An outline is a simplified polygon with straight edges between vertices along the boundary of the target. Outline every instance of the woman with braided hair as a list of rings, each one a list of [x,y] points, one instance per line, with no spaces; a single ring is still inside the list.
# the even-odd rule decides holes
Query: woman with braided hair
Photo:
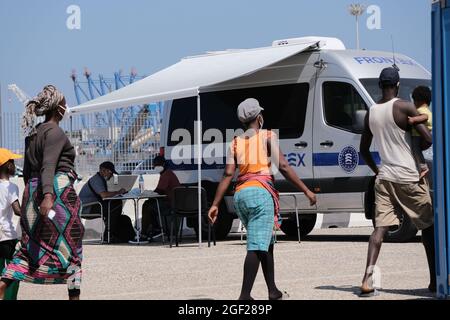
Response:
[[[80,217],[81,204],[73,186],[76,176],[74,169],[75,151],[64,131],[59,127],[59,123],[63,118],[67,108],[64,96],[52,85],[47,85],[39,95],[27,103],[22,125],[27,136],[25,142],[24,181],[26,185],[23,196],[21,216],[22,238],[18,244],[12,261],[5,270],[0,281],[0,299],[3,299],[6,288],[15,281],[24,281],[39,284],[68,284],[69,299],[78,300],[80,295],[83,227]],[[45,116],[45,121],[34,127],[35,117]]]

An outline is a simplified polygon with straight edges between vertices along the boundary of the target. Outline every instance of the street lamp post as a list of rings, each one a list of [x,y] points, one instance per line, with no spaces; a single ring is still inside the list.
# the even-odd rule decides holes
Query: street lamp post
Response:
[[[358,17],[363,14],[364,10],[365,10],[365,6],[361,4],[351,4],[348,8],[350,14],[356,18],[356,49],[358,49],[358,51],[360,47],[359,44],[359,28]]]

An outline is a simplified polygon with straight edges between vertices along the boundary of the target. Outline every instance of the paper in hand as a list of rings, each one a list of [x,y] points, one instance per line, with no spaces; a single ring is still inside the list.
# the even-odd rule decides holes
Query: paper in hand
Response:
[[[48,218],[52,220],[53,220],[54,216],[55,218],[56,213],[52,208],[48,213]]]

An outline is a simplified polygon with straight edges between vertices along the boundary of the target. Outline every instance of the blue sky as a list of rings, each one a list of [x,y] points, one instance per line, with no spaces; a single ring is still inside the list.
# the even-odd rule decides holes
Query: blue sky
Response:
[[[347,5],[358,2],[368,5],[378,5],[381,10],[381,30],[369,30],[366,26],[367,14],[363,15],[360,22],[360,39],[362,48],[391,51],[391,34],[394,38],[396,50],[411,57],[429,69],[431,68],[431,5],[429,0],[352,0],[194,0],[97,0],[93,1],[81,0],[0,0],[0,77],[2,106],[5,111],[23,111],[22,107],[13,94],[7,92],[7,84],[15,83],[32,97],[46,84],[53,83],[64,92],[70,105],[76,105],[72,82],[70,76],[72,69],[76,69],[81,80],[84,67],[88,67],[94,76],[102,74],[106,77],[112,77],[114,72],[121,70],[126,74],[134,66],[140,75],[148,75],[174,63],[184,56],[228,48],[249,48],[269,45],[276,39],[314,35],[339,37],[348,48],[355,48],[355,20],[347,13]],[[81,8],[81,30],[70,30],[66,27],[67,7],[73,4]]]

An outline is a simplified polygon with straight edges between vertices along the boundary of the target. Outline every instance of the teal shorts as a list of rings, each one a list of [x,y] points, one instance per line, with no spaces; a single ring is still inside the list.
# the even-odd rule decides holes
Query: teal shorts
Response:
[[[236,212],[245,227],[247,231],[247,251],[268,251],[270,244],[274,244],[274,203],[271,194],[265,189],[257,187],[248,187],[236,192],[234,196],[234,204]]]

